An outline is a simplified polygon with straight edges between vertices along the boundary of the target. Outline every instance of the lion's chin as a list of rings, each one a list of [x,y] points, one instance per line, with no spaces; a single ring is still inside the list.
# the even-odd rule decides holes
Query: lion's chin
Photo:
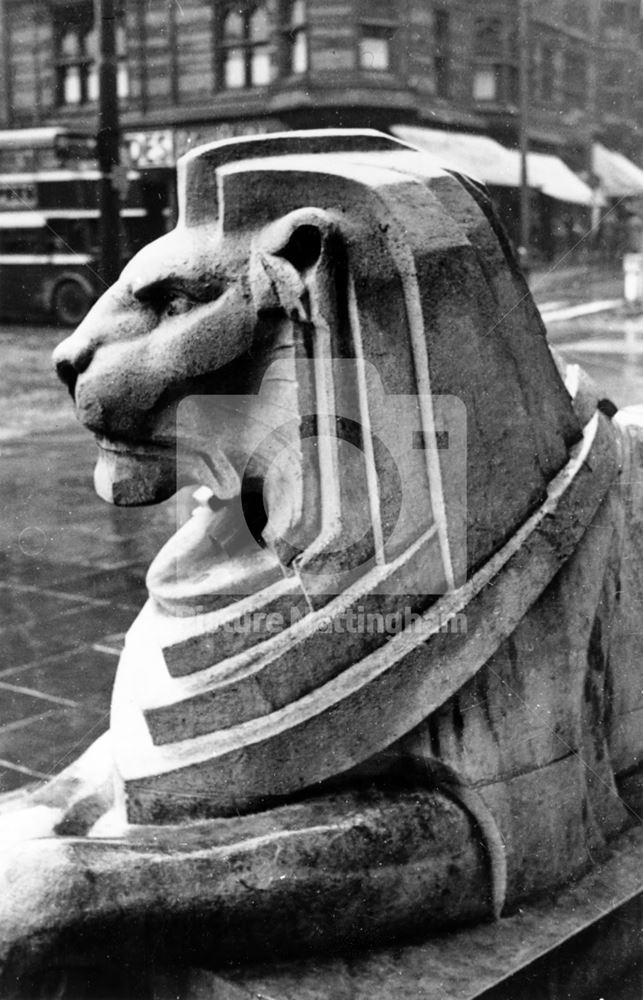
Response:
[[[155,450],[141,453],[116,450],[99,445],[98,458],[94,474],[94,483],[96,491],[100,497],[110,503],[120,506],[139,506],[159,503],[173,496],[177,490],[176,457],[174,451]]]

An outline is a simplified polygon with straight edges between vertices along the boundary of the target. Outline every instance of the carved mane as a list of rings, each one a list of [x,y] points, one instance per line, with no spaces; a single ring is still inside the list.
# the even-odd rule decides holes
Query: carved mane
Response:
[[[298,545],[255,547],[250,575],[246,562],[203,552],[201,536],[216,535],[217,516],[207,501],[155,561],[149,575],[150,600],[129,634],[115,692],[112,720],[117,758],[127,788],[130,819],[190,816],[207,797],[209,814],[224,814],[323,780],[371,757],[425,719],[435,701],[413,700],[412,688],[400,685],[380,726],[368,706],[378,687],[362,677],[353,691],[353,676],[373,659],[389,657],[393,677],[400,657],[422,649],[427,671],[438,667],[426,643],[460,607],[450,596],[498,551],[544,500],[548,484],[563,467],[581,430],[546,344],[542,323],[483,189],[473,181],[443,170],[431,157],[376,132],[323,132],[216,143],[191,152],[179,163],[179,231],[217,229],[224,246],[247,247],[248,281],[262,334],[298,389],[284,405],[298,433],[290,443],[301,465]],[[398,639],[377,631],[337,632],[348,616],[397,615]],[[368,511],[368,530],[359,539],[354,569],[337,556],[348,549],[350,510]],[[338,420],[358,427],[351,441],[364,457],[359,469],[342,457]],[[303,416],[312,414],[318,446],[313,456],[301,457]],[[333,705],[351,703],[358,692],[351,733],[340,710],[333,724]],[[423,631],[415,637],[405,623],[422,613]],[[463,683],[456,670],[437,703]]]

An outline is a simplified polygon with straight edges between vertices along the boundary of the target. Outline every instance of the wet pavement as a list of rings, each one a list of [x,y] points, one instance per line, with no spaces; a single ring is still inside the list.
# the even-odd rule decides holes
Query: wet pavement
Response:
[[[5,327],[0,330],[0,354],[3,358],[4,385],[0,390],[0,663],[0,793],[46,777],[67,765],[107,727],[111,689],[123,636],[145,599],[144,578],[148,564],[175,526],[173,503],[150,509],[117,509],[101,501],[94,493],[92,478],[95,444],[74,420],[70,401],[51,374],[49,355],[61,333],[48,329]]]
[[[531,271],[528,278],[531,291],[539,306],[549,309],[553,306],[583,303],[597,300],[620,299],[623,295],[623,275],[620,265],[578,266],[567,266],[564,260]]]
[[[0,793],[44,778],[68,764],[108,726],[110,692],[124,634],[145,599],[144,574],[152,558],[176,527],[176,507],[173,500],[157,508],[117,509],[98,499],[93,490],[94,443],[73,419],[71,403],[52,375],[49,357],[61,333],[50,328],[0,327],[0,354],[4,376],[0,385],[0,611]],[[588,302],[619,300],[622,290],[619,273],[558,271],[532,276],[531,283],[546,318],[550,340],[568,360],[580,363],[619,406],[643,401],[643,315],[628,316],[623,308],[557,319],[568,307]]]
[[[144,578],[147,565],[173,529],[173,510],[116,510],[95,497],[92,484],[93,444],[83,432],[50,432],[3,443],[0,449],[2,476],[0,494],[4,514],[0,528],[0,606],[3,626],[0,636],[0,792],[58,771],[107,728],[111,687],[123,636],[145,599]]]
[[[603,391],[619,408],[643,402],[643,315],[629,316],[624,311],[619,315],[598,315],[548,324],[550,341],[568,362],[577,363],[593,378]]]
[[[643,402],[643,311],[626,308],[623,302],[623,278],[620,269],[552,268],[531,275],[530,286],[543,314],[550,343],[569,363],[577,363],[593,378],[603,391],[619,408]]]

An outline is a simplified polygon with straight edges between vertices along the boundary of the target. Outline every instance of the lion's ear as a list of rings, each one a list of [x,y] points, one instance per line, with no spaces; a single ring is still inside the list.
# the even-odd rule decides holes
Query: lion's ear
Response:
[[[322,257],[324,243],[331,224],[325,213],[314,209],[300,209],[279,220],[264,230],[253,246],[250,261],[250,280],[254,303],[258,312],[283,308],[287,315],[294,315],[303,319],[306,315],[304,303],[307,277]]]
[[[287,315],[301,319],[305,318],[303,303],[305,284],[298,271],[284,259],[259,248],[255,248],[251,254],[249,269],[249,278],[254,307],[258,315],[266,312],[283,311]]]
[[[278,252],[280,257],[288,261],[302,274],[315,266],[321,256],[323,240],[322,234],[317,226],[310,224],[301,224],[293,230],[285,246]]]

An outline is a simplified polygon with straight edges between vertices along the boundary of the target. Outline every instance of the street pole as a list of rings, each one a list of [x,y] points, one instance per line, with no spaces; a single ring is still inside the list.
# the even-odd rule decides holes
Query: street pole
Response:
[[[520,157],[520,240],[519,254],[525,271],[529,265],[529,250],[531,225],[530,216],[530,198],[528,168],[529,139],[528,135],[529,117],[529,6],[530,0],[519,0],[519,131]]]
[[[115,0],[94,0],[95,23],[98,31],[98,67],[99,99],[98,128],[96,140],[96,150],[100,179],[99,205],[100,211],[100,276],[107,286],[115,282],[121,271],[120,230],[120,195],[114,184],[115,170],[120,163],[119,116],[117,86],[117,65],[115,19]]]

